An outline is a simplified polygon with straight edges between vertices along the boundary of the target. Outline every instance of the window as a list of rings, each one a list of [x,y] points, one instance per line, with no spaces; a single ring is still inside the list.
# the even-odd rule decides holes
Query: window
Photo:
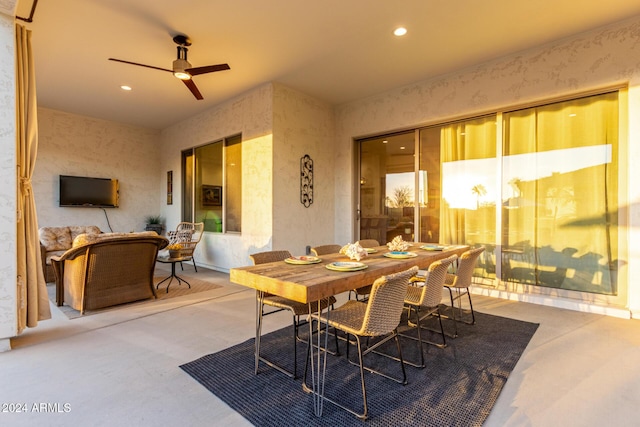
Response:
[[[614,92],[606,94],[505,113],[503,117],[503,214],[502,218],[503,280],[610,295],[616,295],[617,232],[610,218],[617,218],[618,200],[618,93]]]
[[[496,182],[497,170],[496,147],[496,116],[492,115],[429,128],[421,130],[421,145],[420,156],[421,168],[429,173],[430,192],[439,195],[439,200],[431,199],[431,205],[426,218],[432,231],[434,242],[461,244],[489,244],[494,242],[496,217],[495,202],[497,194]]]
[[[204,230],[211,232],[241,232],[242,184],[242,174],[241,135],[219,141],[184,151],[182,157],[183,186],[182,215],[184,221],[203,222],[205,226]]]
[[[618,224],[619,188],[619,97],[623,91],[602,94],[417,129],[416,150],[411,144],[413,131],[360,140],[360,236],[365,238],[375,230],[374,220],[392,233],[378,233],[381,243],[400,233],[405,240],[451,244],[483,245],[487,249],[479,261],[475,275],[492,280],[499,278],[501,287],[538,292],[545,288],[558,295],[582,298],[578,293],[600,294],[600,300],[613,296],[620,298],[618,286],[619,247]],[[399,229],[391,229],[400,216],[403,222]],[[388,186],[402,177],[402,185]],[[419,153],[417,162],[412,161],[413,152]]]
[[[364,239],[374,239],[383,244],[397,236],[402,236],[404,240],[414,240],[414,231],[415,157],[414,131],[360,141],[361,176],[360,181],[360,237]]]

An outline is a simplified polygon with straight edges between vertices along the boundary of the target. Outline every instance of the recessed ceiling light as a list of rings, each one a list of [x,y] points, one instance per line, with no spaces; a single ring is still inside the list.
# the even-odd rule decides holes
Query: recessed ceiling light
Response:
[[[132,89],[131,87],[126,85],[121,85],[123,86],[120,86],[122,90],[129,91],[133,90]]]
[[[383,144],[387,144],[389,142],[387,140],[383,140],[382,142]]]
[[[399,36],[403,36],[407,33],[407,29],[403,27],[399,27],[394,30],[394,35]]]

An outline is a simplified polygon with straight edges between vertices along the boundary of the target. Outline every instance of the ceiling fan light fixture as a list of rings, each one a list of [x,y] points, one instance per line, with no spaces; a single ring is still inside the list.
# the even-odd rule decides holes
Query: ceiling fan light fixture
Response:
[[[173,73],[175,77],[181,80],[191,80],[191,75],[184,70],[191,68],[191,64],[185,59],[179,58],[173,61]]]
[[[190,80],[191,78],[191,76],[187,73],[186,72],[174,71],[174,76],[179,79],[182,80]]]

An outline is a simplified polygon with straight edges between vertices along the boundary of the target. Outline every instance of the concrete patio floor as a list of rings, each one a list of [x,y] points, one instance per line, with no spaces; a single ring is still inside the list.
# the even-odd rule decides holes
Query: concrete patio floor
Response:
[[[229,283],[228,275],[201,268],[197,274],[186,264],[184,273],[221,284],[219,289],[146,304],[136,304],[70,320],[52,304],[53,318],[13,339],[11,351],[0,353],[0,426],[69,426],[74,425],[103,426],[242,426],[250,424],[181,370],[179,365],[254,337],[254,291]],[[474,306],[477,311],[536,323],[540,326],[509,379],[484,426],[638,426],[640,402],[640,322],[474,295]],[[267,332],[288,325],[291,317],[283,313],[271,316],[265,326]],[[26,406],[28,413],[10,412]]]

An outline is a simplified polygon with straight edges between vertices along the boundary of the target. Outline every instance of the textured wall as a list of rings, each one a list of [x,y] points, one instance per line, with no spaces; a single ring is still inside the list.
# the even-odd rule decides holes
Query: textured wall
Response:
[[[195,260],[200,264],[223,271],[233,267],[250,264],[249,253],[271,249],[273,211],[271,202],[273,193],[272,130],[273,85],[267,84],[234,99],[168,128],[162,132],[162,147],[161,169],[165,177],[167,171],[172,170],[174,178],[173,191],[174,203],[170,205],[163,204],[162,214],[167,218],[167,227],[172,230],[181,219],[181,152],[186,149],[221,140],[226,137],[242,133],[242,145],[243,178],[242,187],[242,234],[206,233],[196,250]]]
[[[286,249],[297,255],[305,255],[305,247],[333,243],[347,243],[348,235],[334,242],[333,236],[335,211],[333,194],[334,180],[333,148],[335,139],[334,133],[333,110],[329,105],[304,94],[281,85],[275,85],[274,96],[274,197],[273,204],[274,216],[273,243],[275,249]],[[313,161],[313,202],[307,209],[300,201],[300,160],[307,153]]]
[[[105,211],[112,230],[116,232],[140,231],[144,229],[146,216],[160,213],[161,207],[160,201],[164,191],[163,178],[160,171],[159,132],[155,131],[48,109],[39,108],[39,149],[33,181],[38,213],[39,226],[96,225],[103,231],[110,231]],[[60,174],[118,179],[120,187],[120,207],[107,209],[66,207],[59,207],[59,178]]]
[[[17,275],[15,245],[10,243],[16,241],[16,149],[15,111],[14,48],[14,24],[11,18],[0,14],[0,46],[3,53],[0,57],[0,95],[3,101],[0,105],[0,149],[2,153],[0,164],[0,204],[2,208],[0,218],[0,239],[7,244],[0,245],[0,351],[7,350],[9,346],[8,337],[15,336],[17,324],[16,299],[16,279]]]
[[[640,213],[637,206],[640,198],[639,174],[635,166],[640,158],[640,131],[637,119],[640,115],[640,17],[579,35],[433,79],[409,85],[375,96],[341,106],[336,109],[337,138],[336,161],[336,212],[349,212],[353,207],[355,195],[349,183],[354,171],[354,161],[352,151],[353,137],[387,132],[399,129],[441,122],[453,119],[563,96],[567,96],[620,84],[629,84],[629,128],[623,128],[623,134],[628,132],[629,157],[622,159],[623,167],[629,167],[629,188],[620,195],[631,203],[630,216],[631,226],[620,241],[629,241],[629,307],[640,307],[640,242],[638,232],[640,225]],[[353,232],[353,215],[338,215],[336,219],[336,238]],[[621,181],[626,184],[627,180],[623,174]]]

